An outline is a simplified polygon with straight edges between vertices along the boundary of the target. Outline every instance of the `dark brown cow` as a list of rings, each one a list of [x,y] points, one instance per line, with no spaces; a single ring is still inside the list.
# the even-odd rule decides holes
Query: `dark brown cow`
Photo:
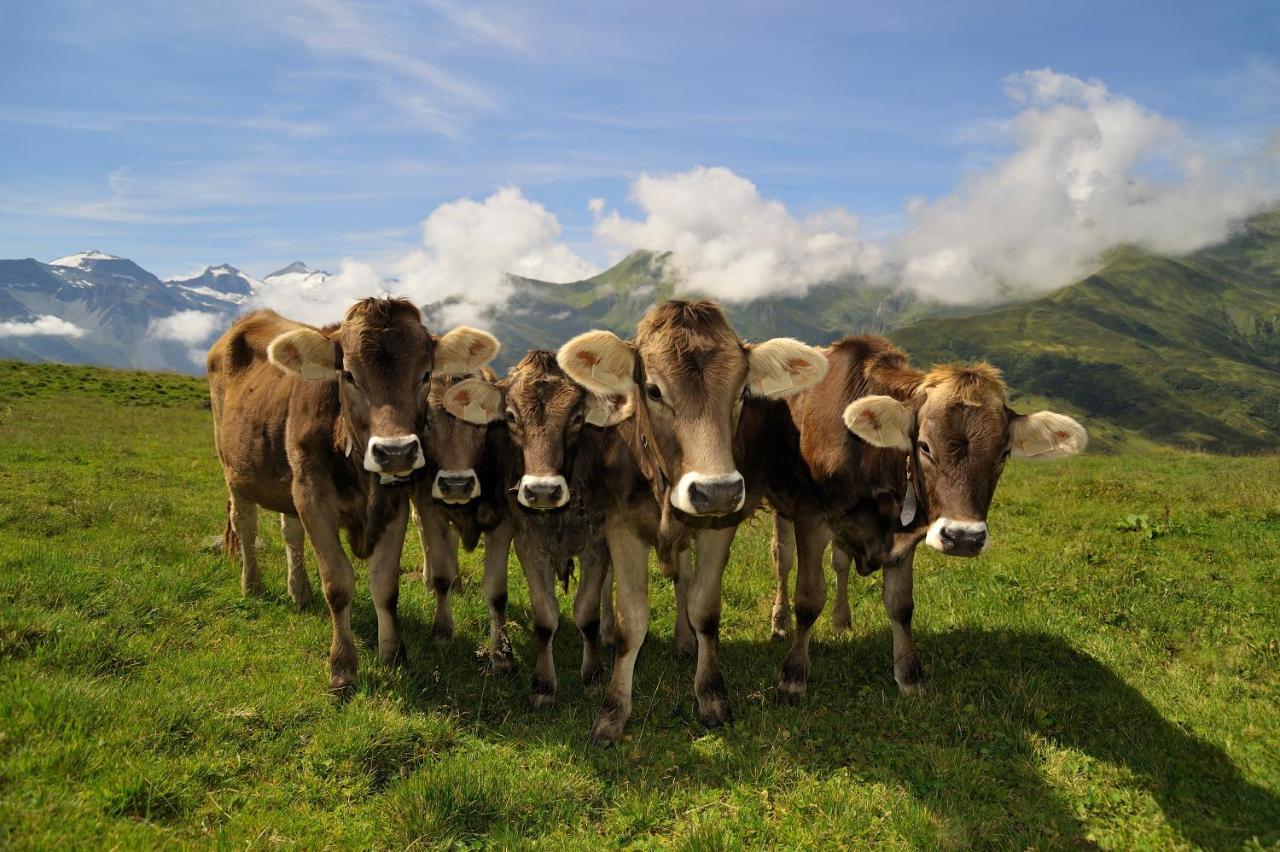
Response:
[[[1083,450],[1088,440],[1084,428],[1070,417],[1047,411],[1021,416],[1007,408],[1007,392],[998,372],[988,365],[937,367],[927,373],[912,367],[906,355],[881,337],[850,337],[833,345],[825,354],[831,366],[824,379],[807,392],[788,400],[806,476],[772,484],[769,498],[779,513],[793,521],[798,569],[795,598],[796,632],[778,683],[778,699],[792,702],[804,696],[809,668],[808,639],[825,597],[821,556],[833,538],[863,573],[884,569],[883,601],[892,625],[894,678],[905,693],[918,689],[924,676],[911,634],[913,556],[920,540],[949,556],[976,556],[988,545],[987,514],[1005,462],[1011,456],[1039,459],[1067,457]]]
[[[490,359],[498,346],[491,334],[459,328],[438,339],[428,332],[415,305],[402,299],[365,299],[351,306],[341,324],[320,329],[289,321],[270,311],[255,312],[237,320],[211,348],[207,361],[216,442],[230,496],[230,529],[240,542],[245,592],[260,592],[262,585],[254,549],[257,506],[299,519],[316,550],[324,592],[332,614],[333,638],[330,656],[330,687],[338,691],[349,687],[356,674],[356,653],[349,619],[355,577],[338,535],[345,528],[354,554],[370,560],[370,585],[378,618],[380,660],[392,661],[403,655],[396,615],[400,555],[408,513],[405,491],[381,486],[404,482],[425,463],[420,440],[422,404],[432,369],[455,372],[477,369]],[[292,576],[296,567],[305,578],[298,527],[285,523]]]
[[[611,429],[604,453],[607,493],[605,529],[616,585],[615,661],[611,681],[591,736],[599,743],[619,740],[630,712],[634,665],[647,631],[649,611],[647,577],[648,552],[653,547],[666,567],[678,564],[691,539],[696,543],[697,567],[691,580],[682,576],[678,591],[687,580],[687,612],[697,639],[698,659],[694,685],[700,719],[710,727],[730,721],[731,709],[717,662],[721,581],[734,531],[759,497],[750,494],[740,466],[761,460],[747,451],[739,433],[744,421],[755,421],[744,414],[746,397],[775,398],[805,390],[826,372],[826,362],[817,350],[790,339],[775,339],[754,346],[743,343],[714,302],[671,301],[652,308],[641,321],[634,342],[627,343],[606,331],[588,332],[562,346],[557,361],[572,379],[603,398],[624,397],[633,415]]]

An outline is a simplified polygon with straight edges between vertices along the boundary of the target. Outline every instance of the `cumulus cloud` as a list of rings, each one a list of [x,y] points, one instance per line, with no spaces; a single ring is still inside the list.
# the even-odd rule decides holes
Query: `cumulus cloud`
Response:
[[[227,317],[219,313],[194,310],[185,310],[152,321],[148,328],[148,336],[160,340],[169,340],[193,346],[209,341],[227,322]]]
[[[881,249],[859,237],[857,217],[844,210],[828,210],[798,219],[779,201],[764,198],[753,183],[725,168],[699,168],[671,175],[642,175],[631,186],[631,198],[645,213],[642,219],[630,219],[614,211],[596,221],[596,235],[622,248],[670,251],[682,275],[683,289],[729,301],[747,301],[771,295],[801,295],[814,284],[832,281],[856,272],[874,272],[881,264]],[[592,212],[598,213],[602,206],[593,203]]]
[[[1009,77],[1005,94],[1021,109],[1006,126],[1014,150],[987,170],[968,176],[956,191],[940,200],[909,202],[907,227],[887,248],[904,284],[927,296],[949,302],[985,301],[1012,293],[1037,292],[1062,286],[1090,273],[1104,250],[1121,243],[1136,244],[1158,252],[1183,253],[1226,239],[1235,223],[1280,198],[1280,144],[1275,137],[1249,150],[1216,151],[1194,143],[1177,123],[1107,89],[1103,84],[1043,69]]]
[[[356,260],[346,259],[337,273],[320,284],[296,288],[273,283],[261,290],[256,302],[296,318],[315,323],[334,322],[351,302],[362,297],[389,293],[407,297],[420,305],[443,303],[442,320],[447,325],[465,324],[484,325],[486,309],[505,303],[513,290],[506,273],[555,282],[581,280],[599,271],[560,240],[561,228],[558,218],[539,203],[527,199],[517,187],[505,187],[481,201],[462,199],[438,206],[422,224],[422,247],[390,263],[385,270]]]
[[[16,320],[0,322],[0,337],[58,336],[72,338],[80,338],[87,332],[72,323],[52,315],[41,315],[30,321]]]

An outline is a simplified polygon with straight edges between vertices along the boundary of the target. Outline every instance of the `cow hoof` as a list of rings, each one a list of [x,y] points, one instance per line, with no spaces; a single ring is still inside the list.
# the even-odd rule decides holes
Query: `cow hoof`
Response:
[[[901,693],[905,695],[920,695],[926,693],[926,681],[921,677],[913,682],[905,682],[901,680],[896,681]]]
[[[514,673],[515,669],[514,659],[510,655],[496,654],[490,654],[487,659],[489,674],[504,677],[510,676]]]
[[[258,582],[242,586],[242,593],[244,597],[265,597],[267,593],[266,585],[259,581]]]
[[[452,642],[454,638],[454,628],[452,624],[448,624],[434,623],[432,633],[433,641],[438,645],[446,645]]]
[[[851,619],[847,613],[842,616],[838,615],[834,616],[832,625],[833,631],[836,635],[843,635],[851,630]]]
[[[674,650],[678,659],[687,660],[696,658],[697,652],[697,639],[691,636],[687,638],[679,637],[675,641]]]
[[[537,710],[554,704],[554,693],[541,693],[535,692],[531,694],[530,702],[532,709]]]
[[[401,667],[405,665],[407,661],[407,654],[402,642],[395,647],[385,651],[380,650],[379,655],[379,660],[381,664],[391,667]]]
[[[803,700],[806,693],[806,684],[802,681],[784,679],[778,682],[776,688],[775,699],[778,704],[786,706],[799,705]]]
[[[922,664],[917,656],[913,655],[895,666],[894,673],[895,680],[903,694],[918,694],[924,692],[925,680]]]
[[[699,719],[706,728],[717,728],[732,722],[732,713],[731,704],[727,696],[723,694],[699,697],[698,704],[698,711]]]
[[[790,618],[785,608],[775,608],[772,614],[771,623],[771,638],[776,639],[785,639],[790,630]]]
[[[305,591],[295,592],[291,592],[290,596],[293,603],[298,610],[305,610],[310,609],[314,601],[314,595],[309,587]]]
[[[606,719],[602,717],[594,723],[590,736],[591,743],[598,747],[607,748],[621,741],[623,733],[624,724],[615,720]]]
[[[554,682],[541,675],[534,674],[531,680],[531,704],[535,709],[547,706],[554,701],[556,687]]]

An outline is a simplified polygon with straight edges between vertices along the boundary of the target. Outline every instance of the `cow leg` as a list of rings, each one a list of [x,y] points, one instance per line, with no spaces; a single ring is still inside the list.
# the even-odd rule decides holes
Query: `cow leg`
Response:
[[[606,546],[604,569],[601,581],[600,614],[600,643],[602,648],[611,648],[614,643],[615,628],[614,607],[614,574],[612,564],[608,556]]]
[[[914,550],[896,562],[887,564],[883,567],[883,602],[890,620],[893,638],[893,663],[894,678],[903,693],[912,693],[922,690],[924,683],[924,675],[919,655],[913,639],[911,625],[914,607],[913,596],[913,570]]]
[[[648,586],[648,545],[626,526],[621,519],[606,521],[606,533],[617,593],[617,618],[615,623],[614,662],[611,679],[591,734],[592,740],[602,746],[620,741],[632,706],[632,688],[635,663],[647,632],[649,613]]]
[[[305,530],[299,518],[295,516],[282,514],[281,519],[282,534],[285,544],[288,569],[288,592],[295,605],[302,609],[308,607],[314,598],[305,563]]]
[[[774,526],[771,544],[771,553],[777,579],[775,597],[772,613],[772,625],[771,634],[773,638],[785,638],[790,628],[791,617],[789,598],[789,576],[794,563],[795,551],[795,532],[793,523],[775,512],[773,516]]]
[[[424,581],[435,592],[436,608],[432,631],[434,639],[439,643],[451,641],[454,635],[454,619],[452,614],[450,596],[458,575],[458,562],[457,549],[450,540],[448,520],[444,513],[425,506],[419,506],[420,531],[425,555]]]
[[[784,661],[777,686],[776,697],[780,703],[797,704],[805,695],[810,668],[809,644],[813,626],[821,612],[825,598],[825,583],[823,573],[823,558],[831,534],[821,523],[798,516],[794,522],[797,554],[797,575],[795,595],[796,630],[791,647]]]
[[[408,519],[408,507],[402,505],[394,518],[388,524],[369,558],[369,583],[378,623],[378,637],[379,661],[385,664],[403,663],[405,656],[404,647],[399,634],[397,607],[398,603],[400,572],[400,561]]]
[[[337,524],[329,507],[335,503],[330,495],[303,495],[295,491],[295,503],[299,508],[299,515],[316,553],[324,594],[330,610],[333,630],[329,664],[330,672],[329,684],[332,691],[340,693],[347,691],[354,682],[357,669],[357,656],[351,624],[351,608],[355,582],[353,569],[340,541]],[[304,502],[301,496],[310,496],[311,500]]]
[[[508,520],[490,532],[484,534],[484,570],[483,581],[484,593],[490,616],[490,639],[487,654],[490,670],[495,673],[507,674],[513,671],[514,665],[510,642],[505,629],[508,594],[508,559],[513,536],[513,528]]]
[[[694,576],[691,551],[687,546],[677,551],[675,559],[675,615],[674,648],[678,657],[688,659],[696,655],[699,645],[690,619],[689,606],[689,592]]]
[[[231,498],[229,520],[234,534],[238,538],[242,563],[242,593],[247,596],[264,594],[265,590],[257,557],[256,538],[258,515],[258,508],[252,501],[232,490],[230,494]]]
[[[526,536],[518,535],[515,540],[517,555],[521,563],[529,590],[535,641],[535,660],[531,681],[531,701],[534,707],[545,706],[553,701],[556,688],[556,675],[554,665],[554,635],[558,626],[559,612],[555,593],[556,565],[539,542],[527,542]]]
[[[832,563],[836,576],[836,598],[833,608],[832,618],[834,631],[838,634],[851,630],[851,619],[848,588],[850,567],[853,557],[837,543],[833,542],[831,551],[832,555]]]
[[[603,675],[601,660],[600,625],[602,586],[609,562],[607,546],[603,541],[590,544],[579,556],[581,571],[573,608],[575,624],[579,627],[583,642],[583,657],[580,671],[583,683],[589,685],[599,682]]]
[[[690,591],[689,617],[697,636],[698,653],[694,684],[700,720],[708,727],[717,727],[732,721],[731,705],[718,664],[718,639],[722,594],[722,579],[736,527],[718,530],[699,530],[696,535],[697,565]]]

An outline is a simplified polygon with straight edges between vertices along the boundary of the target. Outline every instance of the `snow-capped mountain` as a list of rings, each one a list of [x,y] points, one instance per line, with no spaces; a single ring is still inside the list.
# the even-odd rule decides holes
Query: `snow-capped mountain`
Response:
[[[287,266],[268,275],[263,280],[263,284],[274,285],[280,284],[306,291],[321,287],[330,276],[329,272],[321,270],[313,270],[301,261],[295,261]]]
[[[226,264],[210,266],[194,277],[163,280],[128,259],[91,249],[43,263],[32,259],[0,260],[0,357],[198,372],[203,369],[202,353],[209,342],[239,313],[247,308],[257,292],[271,285]],[[328,275],[295,263],[281,272],[320,285]]]

